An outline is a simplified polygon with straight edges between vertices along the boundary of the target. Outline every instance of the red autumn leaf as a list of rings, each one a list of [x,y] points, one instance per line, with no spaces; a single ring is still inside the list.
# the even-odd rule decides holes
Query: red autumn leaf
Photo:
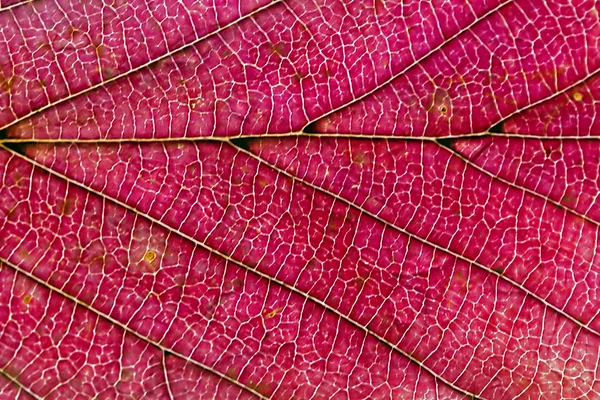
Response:
[[[0,9],[0,390],[3,398],[145,398],[402,399],[406,398],[559,399],[600,398],[600,278],[599,150],[596,131],[600,28],[598,4],[592,0],[430,1],[349,0],[125,2],[42,0],[5,4]]]

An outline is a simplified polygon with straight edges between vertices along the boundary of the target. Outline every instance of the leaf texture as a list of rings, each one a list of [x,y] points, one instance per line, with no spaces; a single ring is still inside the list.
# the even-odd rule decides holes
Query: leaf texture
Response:
[[[317,132],[359,133],[363,134],[443,137],[463,134],[484,132],[499,122],[521,110],[553,97],[587,78],[600,68],[600,57],[589,50],[599,47],[600,29],[598,24],[597,3],[593,1],[576,1],[574,5],[561,1],[543,2],[530,0],[513,2],[494,13],[411,69],[369,97],[317,122],[313,130]]]
[[[293,132],[334,109],[341,107],[383,84],[443,44],[446,39],[456,35],[501,5],[499,1],[468,3],[458,0],[447,2],[443,7],[425,6],[419,1],[413,0],[378,10],[361,0],[305,0],[277,4],[214,36],[122,80],[31,118],[11,128],[8,134],[13,137],[44,139],[155,138],[197,136],[237,136],[251,134]]]
[[[596,124],[600,26],[597,2],[590,0],[371,1],[346,0],[89,2],[41,0],[0,5],[0,241],[0,398],[281,399],[599,399],[600,342],[600,212],[597,204],[600,163]]]
[[[2,31],[0,46],[3,50],[0,93],[0,126],[7,125],[38,110],[112,80],[168,55],[209,35],[268,4],[270,0],[246,0],[242,2],[215,0],[170,2],[159,0],[150,2],[138,1],[117,1],[107,4],[103,1],[79,2],[67,0],[32,2],[0,15],[0,24]]]

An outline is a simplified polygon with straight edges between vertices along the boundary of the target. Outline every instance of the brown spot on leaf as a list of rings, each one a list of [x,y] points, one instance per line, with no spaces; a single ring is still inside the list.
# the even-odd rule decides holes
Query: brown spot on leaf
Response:
[[[561,199],[560,203],[567,206],[572,207],[574,207],[577,203],[577,198],[574,196],[570,194],[565,194]]]
[[[286,52],[283,42],[279,42],[275,44],[269,42],[269,46],[270,48],[272,53],[281,57],[286,57],[288,56],[288,52]]]
[[[0,90],[10,93],[13,87],[15,79],[15,75],[11,75],[10,77],[6,77],[3,73],[4,72],[0,71]]]
[[[131,381],[131,380],[133,377],[133,372],[132,368],[126,367],[121,370],[121,376],[120,380],[124,382],[126,382]]]
[[[225,374],[234,380],[237,380],[239,372],[237,371],[235,367],[229,367],[226,371],[226,373]]]
[[[354,152],[352,155],[352,159],[354,163],[361,165],[368,164],[371,160],[369,156],[363,152],[361,151],[357,151],[359,152]]]
[[[67,198],[63,200],[61,207],[61,215],[72,215],[75,209],[73,199]]]

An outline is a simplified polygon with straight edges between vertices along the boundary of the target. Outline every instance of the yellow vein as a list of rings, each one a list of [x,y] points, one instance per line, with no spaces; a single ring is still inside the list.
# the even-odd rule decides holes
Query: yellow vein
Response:
[[[18,380],[14,378],[3,370],[1,368],[0,370],[0,375],[4,377],[20,390],[24,392],[28,395],[36,399],[37,400],[42,400],[43,398],[35,394],[23,385]]]
[[[595,141],[600,139],[600,133],[588,136],[554,136],[528,135],[512,133],[502,133],[485,131],[476,133],[419,137],[403,136],[399,134],[383,134],[337,133],[314,133],[298,131],[286,133],[272,133],[249,135],[232,135],[220,137],[213,136],[153,138],[121,138],[79,139],[75,138],[61,139],[11,138],[0,138],[0,144],[22,143],[29,144],[62,144],[66,143],[95,144],[130,143],[151,143],[174,142],[228,142],[234,139],[244,139],[251,140],[262,139],[266,140],[271,139],[297,137],[304,137],[327,138],[331,139],[344,138],[362,140],[412,141],[434,141],[447,139],[454,140],[464,140],[485,137],[513,138],[539,140],[567,141],[572,140],[584,141],[586,140]]]

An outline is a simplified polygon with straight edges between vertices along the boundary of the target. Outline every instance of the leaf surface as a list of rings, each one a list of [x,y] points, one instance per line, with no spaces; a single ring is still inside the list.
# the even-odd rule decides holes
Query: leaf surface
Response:
[[[591,0],[531,1],[365,1],[351,0],[219,2],[84,2],[42,0],[30,3],[2,5],[0,39],[0,213],[0,398],[12,398],[439,399],[561,399],[600,398],[599,233],[596,95],[600,28],[597,3]]]
[[[171,2],[160,0],[146,2],[137,0],[105,2],[101,0],[81,2],[66,0],[47,0],[42,2],[28,2],[10,11],[0,13],[0,24],[2,31],[0,46],[2,53],[0,60],[0,126],[6,126],[33,113],[134,71],[196,42],[272,2],[268,0],[246,0],[242,2],[213,0]]]
[[[600,69],[600,57],[589,49],[599,47],[600,33],[596,1],[578,1],[576,6],[563,1],[543,2],[530,0],[513,2],[492,14],[390,83],[365,99],[324,118],[315,123],[314,132],[441,137],[483,132],[517,112],[555,96],[589,77]],[[560,111],[565,119],[568,113]]]
[[[501,6],[500,0],[476,2],[472,5],[458,0],[447,2],[442,6],[425,5],[416,0],[375,8],[361,0],[304,0],[274,5],[230,28],[160,62],[107,86],[37,115],[11,128],[8,133],[11,137],[44,139],[159,138],[210,136],[234,136],[298,131],[309,122],[374,90],[424,57],[456,35]]]

